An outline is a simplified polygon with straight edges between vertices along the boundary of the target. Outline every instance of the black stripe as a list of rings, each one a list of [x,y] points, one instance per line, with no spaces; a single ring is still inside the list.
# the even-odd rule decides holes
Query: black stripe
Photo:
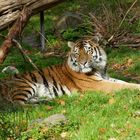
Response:
[[[65,93],[66,94],[64,90],[60,84],[60,88],[64,96]]]
[[[21,98],[18,97],[17,99],[13,99],[13,101],[18,101],[19,100],[25,102],[28,100]]]
[[[61,84],[62,84],[60,72],[59,75],[57,71],[56,73],[55,71],[52,66],[51,69],[55,74],[58,79],[60,83]],[[55,85],[57,89],[58,90],[59,90],[58,87],[57,83],[54,78],[55,83],[53,84]],[[62,65],[61,66],[62,68]],[[56,85],[55,84],[56,82]]]
[[[20,94],[21,92],[26,92],[29,93],[32,96],[32,94],[30,90],[22,90],[22,89],[21,90],[19,89],[18,90],[14,90],[11,92],[13,95],[15,92],[19,92]],[[17,93],[18,94],[18,93]],[[15,94],[16,95],[16,94]]]
[[[25,80],[26,80],[35,86],[37,85],[32,81],[30,80],[26,77],[25,76],[24,74],[22,78]]]
[[[55,86],[58,91],[58,89],[57,83],[54,78],[55,77],[52,77],[54,86]]]
[[[57,71],[54,70],[57,70],[53,68],[55,67],[51,67],[51,69],[55,74],[59,80],[60,84],[59,85],[61,90],[64,95],[65,93],[65,92],[62,87],[61,87],[63,79],[61,82],[61,77],[62,77],[60,72],[59,75]],[[62,68],[64,64],[61,64],[60,67]],[[70,79],[70,80],[72,83],[74,82]],[[67,76],[68,78],[69,76],[65,73]],[[67,87],[69,91],[71,90]],[[63,71],[62,69],[62,73],[63,75]],[[57,84],[57,83],[56,82],[56,84]]]
[[[97,46],[96,46],[99,52],[100,57],[102,55],[99,47]]]
[[[17,88],[31,88],[34,94],[35,94],[35,89],[29,85],[25,86],[17,86]]]
[[[37,85],[32,81],[31,81],[24,76],[26,75],[20,75],[20,78],[18,75],[14,75],[16,76],[14,77],[20,80],[21,80],[23,81],[19,81],[17,82],[22,82],[28,84],[26,81],[26,80],[35,86]],[[17,79],[13,79],[15,80]]]
[[[46,85],[44,86],[48,88],[49,86],[47,81],[44,75],[44,74],[43,70],[42,70],[38,71],[38,72],[42,78],[43,80],[43,84]]]
[[[53,70],[53,67],[51,66],[48,67],[52,70]]]
[[[19,82],[24,83],[29,84],[24,80],[26,79],[17,79],[17,77],[16,77],[10,81],[18,82],[21,83]]]
[[[53,91],[56,97],[58,96],[58,94],[54,86],[53,87]]]
[[[108,65],[107,63],[104,69],[105,75],[107,73],[107,69]]]
[[[94,50],[97,56],[97,50],[96,49],[98,48],[94,47]]]
[[[96,55],[96,60],[98,55],[96,48],[95,46],[94,49],[94,50],[96,54],[95,57]]]
[[[17,88],[19,87],[20,88],[31,88],[34,93],[35,93],[35,91],[33,87],[28,84],[25,80],[19,81],[17,81],[15,78],[14,81],[23,83],[27,84],[27,86],[21,86],[17,84],[17,86],[15,82],[15,85]],[[32,85],[37,86],[35,84]],[[31,82],[31,84],[32,84],[32,83]]]
[[[31,72],[29,72],[29,74],[33,82],[34,81],[36,84],[37,82],[37,80],[35,74]]]
[[[18,76],[20,75],[15,74],[14,77],[18,79],[20,79],[22,78]]]
[[[24,97],[27,98],[28,98],[28,95],[24,93],[19,93],[15,94],[12,98],[13,98],[19,95]]]
[[[21,90],[28,93],[32,96],[32,92],[29,90]]]
[[[53,81],[53,83],[57,90],[58,90],[57,82],[55,80],[52,73],[52,76],[49,71],[49,70],[48,68],[49,75],[52,79]],[[52,67],[51,66],[49,67],[51,70],[52,71],[55,73]]]

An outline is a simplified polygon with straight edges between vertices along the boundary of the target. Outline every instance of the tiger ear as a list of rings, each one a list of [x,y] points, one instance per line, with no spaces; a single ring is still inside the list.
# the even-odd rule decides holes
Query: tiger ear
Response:
[[[73,48],[75,45],[75,43],[70,41],[68,41],[68,47]]]

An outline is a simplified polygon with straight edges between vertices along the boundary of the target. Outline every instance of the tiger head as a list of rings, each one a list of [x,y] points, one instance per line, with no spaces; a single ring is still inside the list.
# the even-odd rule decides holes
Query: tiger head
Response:
[[[77,71],[75,72],[89,73],[95,71],[99,71],[105,68],[106,67],[107,57],[105,52],[102,47],[99,46],[99,44],[92,40],[86,39],[81,39],[83,40],[78,40],[74,43],[75,42],[68,42],[68,46],[72,49],[71,50],[69,54],[68,60],[68,64],[72,70]]]
[[[90,46],[91,47],[83,45],[83,41],[79,41],[74,43],[75,42],[70,42],[69,40],[68,45],[70,48],[71,49],[69,53],[68,60],[68,64],[71,69],[77,72],[88,73],[92,72],[93,69],[92,64],[92,47]]]

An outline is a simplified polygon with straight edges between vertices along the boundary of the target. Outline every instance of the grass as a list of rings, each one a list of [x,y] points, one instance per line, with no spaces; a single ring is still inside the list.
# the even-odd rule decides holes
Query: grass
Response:
[[[135,113],[140,110],[140,93],[136,90],[132,91],[128,90],[123,90],[118,92],[110,94],[106,94],[93,91],[94,92],[87,92],[83,95],[74,93],[72,97],[64,97],[58,98],[52,101],[47,104],[40,104],[40,105],[27,108],[21,108],[5,106],[0,113],[0,139],[7,140],[7,139],[26,140],[41,140],[45,139],[52,140],[119,140],[139,140],[140,134],[140,116]],[[111,76],[128,81],[134,81],[129,78],[127,78],[126,73],[134,74],[139,76],[140,64],[140,50],[137,50],[122,46],[121,45],[118,49],[107,48],[109,66],[108,67],[108,71]],[[68,2],[55,7],[51,9],[46,12],[45,21],[46,26],[45,27],[47,40],[49,46],[55,46],[60,40],[55,36],[53,32],[55,25],[57,19],[66,11],[72,12],[77,11],[86,14],[94,9],[100,9],[100,5],[106,2],[106,4],[114,9],[114,7],[118,1],[110,0],[109,2],[102,0],[102,3],[92,0],[87,1],[83,0],[68,0]],[[35,64],[41,68],[46,67],[50,65],[58,64],[63,62],[62,58],[51,57],[46,59],[40,54],[40,50],[37,48],[32,48],[26,44],[22,44]],[[68,120],[67,124],[59,125],[49,128],[45,126],[41,126],[37,125],[31,129],[27,127],[32,123],[33,120],[40,118],[44,118],[57,113],[63,113]],[[4,63],[0,65],[0,72],[5,66],[12,65],[16,66],[21,73],[33,69],[31,65],[27,63],[25,63],[21,55],[17,49],[12,49],[10,53]],[[28,25],[25,29],[23,34],[26,36],[31,34],[34,31],[39,32],[39,17],[34,15],[31,19]],[[83,29],[77,30],[69,29],[62,36],[67,40],[73,40],[81,35],[83,35],[86,33]],[[140,26],[139,22],[135,25],[131,26],[134,33],[138,34],[140,30]],[[66,41],[63,41],[62,46],[66,51],[67,49]],[[1,78],[5,77],[8,75],[0,73]],[[126,0],[123,0],[122,3],[126,3]],[[6,30],[2,34],[6,35]],[[128,63],[131,58],[131,64]],[[115,66],[114,65],[117,65],[117,70]],[[117,71],[119,71],[120,72],[118,75]],[[3,42],[0,40],[0,44]]]
[[[11,133],[9,137],[14,138],[18,140],[23,140],[31,138],[35,140],[48,139],[59,139],[82,140],[96,140],[103,139],[107,140],[111,138],[122,140],[126,139],[134,140],[132,139],[138,140],[140,136],[140,127],[139,129],[140,121],[139,116],[134,115],[139,111],[140,107],[140,101],[139,103],[140,95],[138,90],[132,91],[124,90],[113,94],[106,95],[102,93],[92,92],[87,92],[82,96],[75,94],[71,97],[67,98],[67,97],[58,98],[51,102],[47,105],[40,105],[32,108],[32,107],[24,109],[20,109],[18,113],[12,112],[8,112],[10,113],[5,115],[5,125],[8,129],[10,125],[10,129],[9,133]],[[58,113],[63,113],[69,121],[64,125],[58,125],[49,129],[45,126],[38,126],[38,125],[31,129],[27,129],[27,123],[30,124],[32,120],[40,118],[46,118],[46,117]],[[61,104],[62,100],[66,104]],[[15,128],[17,129],[15,133]],[[20,133],[21,129],[23,131]],[[48,108],[51,106],[51,109]],[[7,128],[6,131],[8,133]],[[65,134],[63,138],[63,134]],[[6,120],[9,119],[11,120]]]

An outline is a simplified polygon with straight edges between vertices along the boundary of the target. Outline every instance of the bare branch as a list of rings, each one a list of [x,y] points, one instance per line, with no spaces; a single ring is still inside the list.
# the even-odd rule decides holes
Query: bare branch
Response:
[[[16,46],[20,51],[24,58],[26,60],[38,71],[40,71],[38,67],[34,64],[30,57],[26,54],[25,53],[23,50],[22,46],[20,44],[17,40],[14,39],[12,40]]]

